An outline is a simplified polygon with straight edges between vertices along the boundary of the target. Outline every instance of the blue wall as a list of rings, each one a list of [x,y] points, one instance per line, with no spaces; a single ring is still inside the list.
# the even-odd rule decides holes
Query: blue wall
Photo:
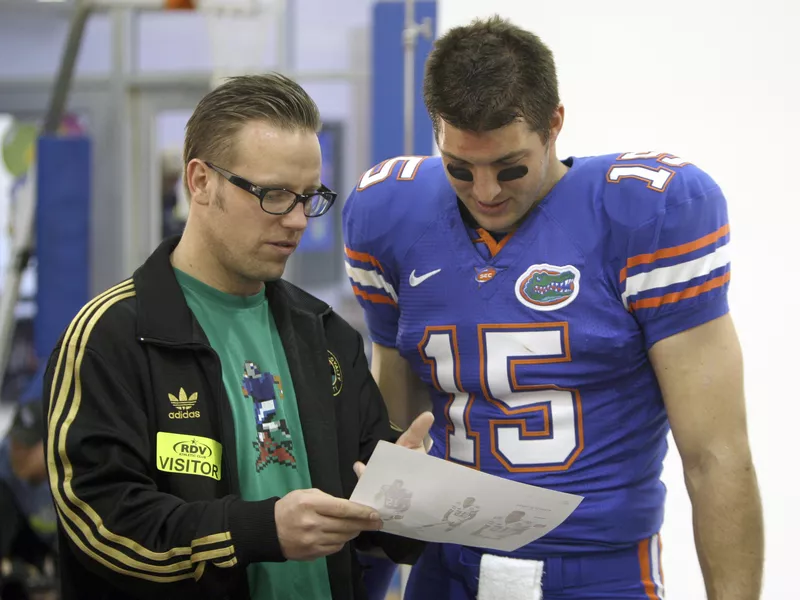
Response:
[[[371,155],[373,164],[404,153],[404,60],[403,31],[405,27],[405,2],[377,2],[373,7],[372,52],[372,106]],[[422,84],[425,60],[432,48],[433,40],[418,36],[415,54],[415,76],[414,155],[431,155],[433,148],[432,126],[422,99]],[[432,19],[432,32],[436,31],[436,1],[417,1],[415,7],[415,19],[419,24],[426,16]]]
[[[37,280],[37,311],[34,323],[34,343],[38,358],[46,360],[65,328],[88,300],[90,280],[90,220],[92,165],[91,141],[84,137],[41,137],[38,144],[36,234]]]

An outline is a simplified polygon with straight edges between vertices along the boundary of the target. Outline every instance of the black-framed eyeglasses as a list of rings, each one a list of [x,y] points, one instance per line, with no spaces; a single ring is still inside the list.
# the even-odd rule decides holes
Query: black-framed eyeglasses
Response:
[[[285,215],[292,211],[298,202],[302,202],[305,215],[310,218],[322,216],[331,208],[337,197],[337,193],[322,185],[318,191],[304,194],[299,194],[287,189],[259,186],[239,176],[208,161],[204,161],[207,166],[221,175],[232,184],[250,193],[259,199],[261,209],[268,214],[277,215]]]

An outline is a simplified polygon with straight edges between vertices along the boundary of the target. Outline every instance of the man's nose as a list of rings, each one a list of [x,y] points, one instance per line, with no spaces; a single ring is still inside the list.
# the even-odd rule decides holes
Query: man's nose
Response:
[[[282,217],[281,223],[285,228],[302,231],[307,227],[308,219],[304,212],[304,206],[302,202],[298,202],[291,211]]]
[[[476,169],[473,175],[474,179],[473,184],[473,195],[480,203],[491,204],[494,199],[500,194],[501,187],[497,180],[495,173],[490,169]]]

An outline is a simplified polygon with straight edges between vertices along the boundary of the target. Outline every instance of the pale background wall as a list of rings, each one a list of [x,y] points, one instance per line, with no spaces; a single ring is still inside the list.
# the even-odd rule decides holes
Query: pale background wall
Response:
[[[800,503],[795,459],[800,393],[792,384],[800,354],[795,343],[800,335],[798,268],[795,263],[795,227],[800,215],[800,194],[793,180],[800,172],[795,152],[800,131],[800,40],[796,33],[800,20],[800,5],[790,0],[764,0],[759,3],[741,0],[674,0],[670,3],[575,1],[567,3],[509,0],[439,0],[439,31],[497,12],[540,35],[556,54],[566,118],[565,130],[559,140],[560,156],[647,150],[667,150],[703,167],[721,184],[729,200],[734,253],[731,305],[744,348],[750,431],[766,514],[767,554],[764,600],[798,599],[796,576],[797,507]],[[669,489],[666,521],[663,531],[667,597],[684,600],[705,598],[693,543],[689,501],[683,483],[681,465],[672,445],[663,477]]]

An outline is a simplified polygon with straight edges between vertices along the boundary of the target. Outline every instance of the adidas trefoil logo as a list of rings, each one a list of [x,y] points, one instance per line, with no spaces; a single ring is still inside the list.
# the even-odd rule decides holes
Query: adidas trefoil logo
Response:
[[[200,412],[191,410],[197,402],[198,397],[198,393],[196,392],[188,396],[183,388],[180,388],[178,396],[169,393],[168,396],[171,403],[176,410],[168,415],[170,419],[191,419],[200,417]]]

